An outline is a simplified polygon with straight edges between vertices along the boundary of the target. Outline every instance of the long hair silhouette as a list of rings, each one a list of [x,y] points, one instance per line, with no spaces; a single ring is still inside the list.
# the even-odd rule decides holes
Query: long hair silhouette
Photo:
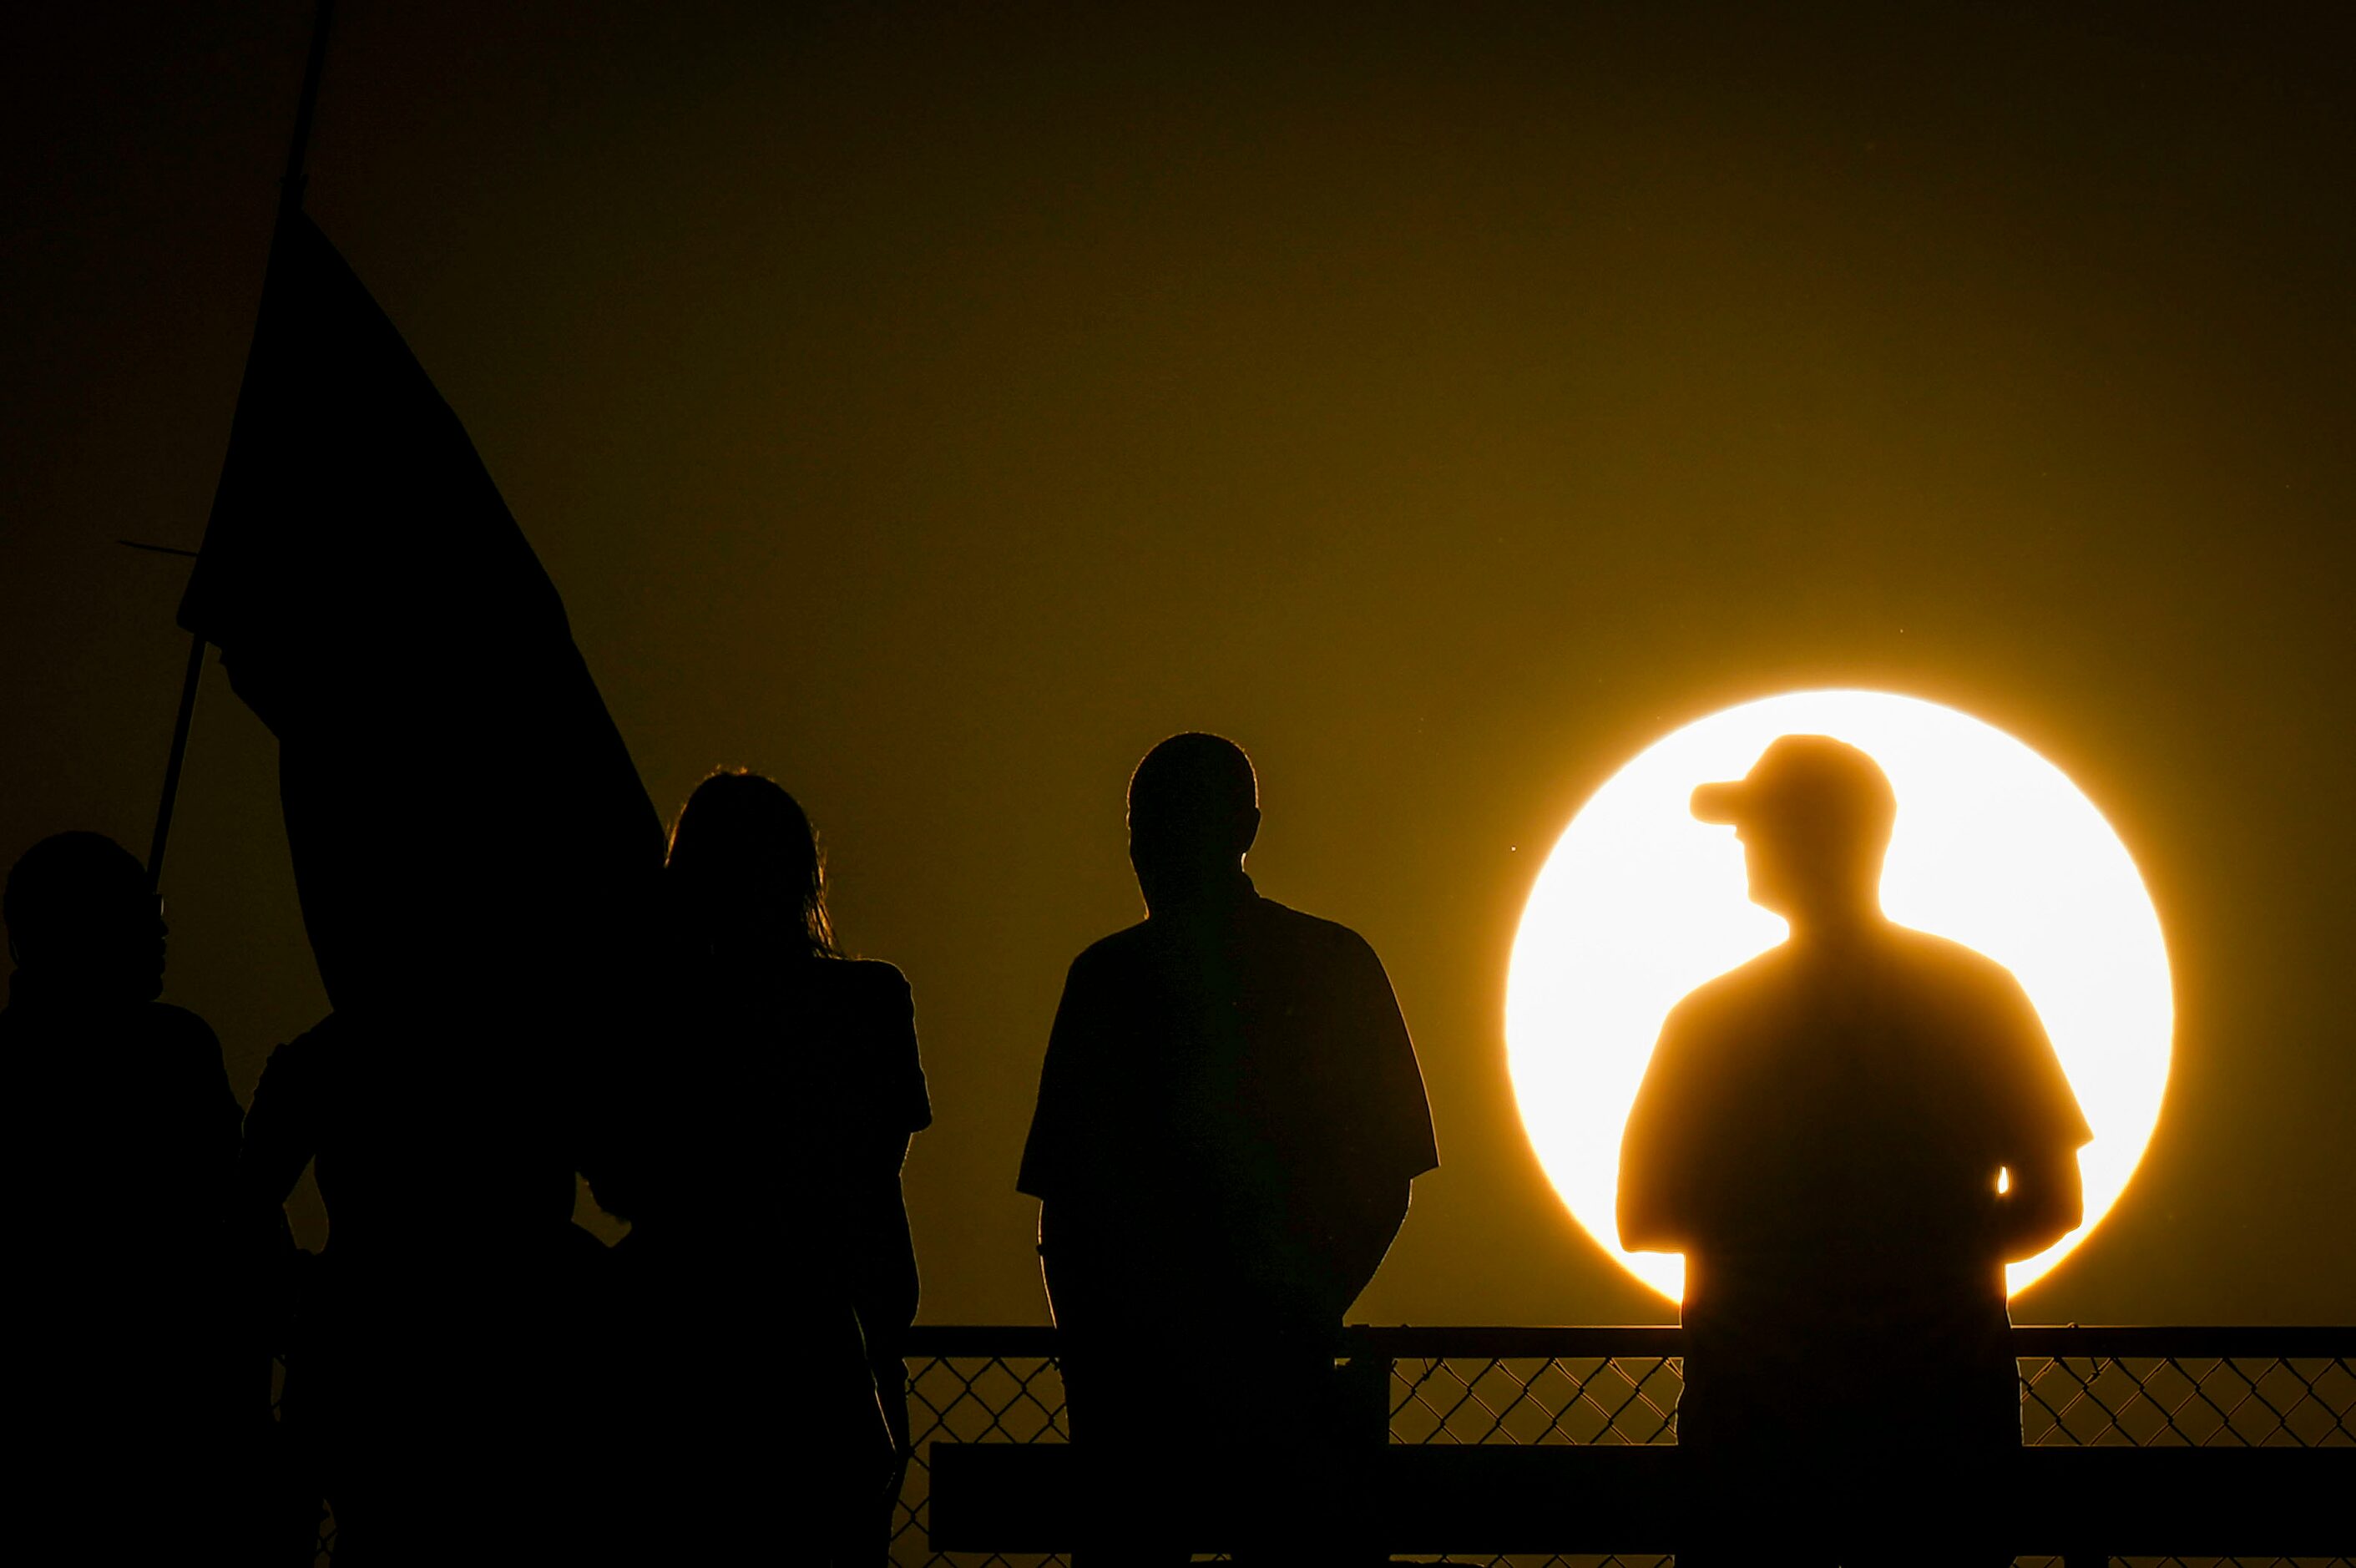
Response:
[[[675,909],[738,918],[760,909],[774,914],[781,891],[798,905],[787,922],[813,956],[841,957],[825,899],[824,849],[807,814],[791,794],[767,777],[743,768],[720,768],[706,777],[693,790],[671,826],[665,873]]]

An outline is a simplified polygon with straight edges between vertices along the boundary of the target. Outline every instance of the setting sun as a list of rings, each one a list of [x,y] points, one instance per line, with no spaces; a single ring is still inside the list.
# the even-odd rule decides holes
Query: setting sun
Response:
[[[2014,1293],[2046,1273],[2095,1227],[2131,1177],[2158,1119],[2170,1054],[2174,1010],[2168,960],[2157,914],[2127,851],[2094,805],[2058,768],[2005,733],[1953,709],[1896,694],[1859,691],[1794,693],[1725,710],[1672,733],[1634,757],[1580,808],[1539,873],[1516,936],[1508,984],[1506,1025],[1511,1073],[1525,1127],[1546,1174],[1580,1223],[1629,1271],[1675,1300],[1682,1294],[1683,1259],[1619,1248],[1613,1210],[1622,1131],[1665,1015],[1687,991],[1781,941],[1784,922],[1748,901],[1742,853],[1732,830],[1695,822],[1687,800],[1696,784],[1742,777],[1770,741],[1783,734],[1826,734],[1862,748],[1881,764],[1897,793],[1898,812],[1881,888],[1890,918],[1966,944],[2010,968],[2035,1004],[2095,1136],[2081,1152],[2086,1223],[2053,1247],[2008,1269]]]

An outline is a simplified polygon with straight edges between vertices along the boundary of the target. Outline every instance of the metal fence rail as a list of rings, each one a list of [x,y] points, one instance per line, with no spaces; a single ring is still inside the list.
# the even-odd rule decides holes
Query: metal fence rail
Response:
[[[2325,1447],[2356,1444],[2356,1328],[2074,1327],[2016,1328],[2025,1443],[2036,1446]],[[1673,1444],[1682,1378],[1683,1334],[1675,1328],[1402,1327],[1351,1329],[1348,1354],[1390,1361],[1389,1438],[1393,1444]],[[912,1333],[908,1363],[916,1456],[899,1500],[893,1558],[897,1568],[1047,1568],[1060,1558],[933,1554],[926,1533],[928,1445],[936,1442],[1043,1444],[1068,1441],[1053,1330],[1034,1327],[924,1326]],[[1555,1557],[1419,1559],[1508,1568],[1602,1565],[1651,1568],[1672,1558]],[[2351,1566],[2351,1558],[2295,1560],[2298,1564]],[[2121,1559],[2122,1563],[2176,1565],[2179,1559]]]

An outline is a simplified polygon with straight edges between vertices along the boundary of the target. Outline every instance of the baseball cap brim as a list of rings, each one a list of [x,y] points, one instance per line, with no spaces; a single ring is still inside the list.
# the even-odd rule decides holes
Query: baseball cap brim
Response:
[[[1693,790],[1689,802],[1690,814],[1698,822],[1719,825],[1738,825],[1744,820],[1751,792],[1746,779],[1704,783]]]

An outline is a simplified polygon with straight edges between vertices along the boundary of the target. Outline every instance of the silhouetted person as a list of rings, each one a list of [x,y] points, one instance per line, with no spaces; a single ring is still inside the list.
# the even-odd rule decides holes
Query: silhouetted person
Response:
[[[266,1354],[235,1322],[241,1286],[230,1203],[240,1116],[214,1035],[195,1014],[161,1003],[167,929],[142,865],[120,846],[93,832],[47,838],[26,854],[6,878],[5,917],[15,970],[0,1026],[0,1088],[8,1111],[4,1158],[9,1234],[8,1505],[0,1517],[10,1561],[251,1561],[270,1427]]]
[[[726,768],[700,783],[674,822],[664,875],[666,1036],[659,1042],[639,1083],[635,1146],[626,1166],[598,1178],[599,1200],[634,1225],[617,1250],[626,1270],[629,1335],[655,1357],[637,1359],[635,1388],[659,1453],[640,1499],[639,1525],[660,1557],[680,1557],[741,1532],[790,1540],[797,1562],[878,1564],[885,1560],[897,1455],[905,1465],[907,1422],[902,1342],[916,1312],[919,1281],[899,1176],[912,1134],[931,1122],[907,981],[891,964],[845,959],[832,938],[818,841],[798,803],[770,779]]]
[[[601,1532],[590,1485],[592,1390],[605,1374],[605,1347],[592,1337],[605,1317],[605,1248],[572,1220],[582,1138],[559,1052],[580,1042],[544,1020],[497,1011],[465,1019],[393,1011],[337,1014],[272,1053],[246,1121],[240,1183],[253,1198],[281,1205],[310,1165],[329,1221],[327,1241],[307,1275],[288,1341],[284,1421],[334,1513],[338,1568],[513,1563],[519,1540],[547,1563],[623,1562]],[[428,931],[417,961],[434,961]]]
[[[1158,745],[1136,769],[1129,793],[1130,846],[1149,918],[1087,949],[1072,966],[1052,1033],[1018,1187],[1041,1200],[1040,1251],[1062,1348],[1071,1431],[1103,1480],[1095,1506],[1123,1530],[1094,1561],[1179,1562],[1192,1546],[1172,1516],[1210,1497],[1240,1518],[1228,1546],[1300,1563],[1329,1555],[1339,1523],[1329,1508],[1334,1361],[1343,1314],[1374,1275],[1408,1208],[1410,1180],[1438,1165],[1428,1107],[1410,1040],[1380,961],[1356,933],[1259,897],[1241,865],[1260,823],[1255,776],[1242,750],[1218,736],[1188,733]]]
[[[1685,997],[1666,1019],[1625,1130],[1617,1220],[1624,1247],[1685,1254],[1687,1354],[1678,1434],[1696,1468],[1685,1564],[1726,1560],[2008,1562],[2000,1525],[2019,1428],[2016,1366],[2008,1342],[2004,1264],[2040,1252],[2081,1223],[2076,1152],[2091,1136],[2031,1003],[2008,970],[1965,947],[1890,922],[1878,891],[1896,801],[1881,769],[1860,750],[1820,736],[1787,736],[1772,743],[1744,779],[1696,790],[1694,815],[1740,829],[1753,901],[1788,919],[1790,940]]]

